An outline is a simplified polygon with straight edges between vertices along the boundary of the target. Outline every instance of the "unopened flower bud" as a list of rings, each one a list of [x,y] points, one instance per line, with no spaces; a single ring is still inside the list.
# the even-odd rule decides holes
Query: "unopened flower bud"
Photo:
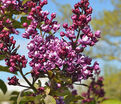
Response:
[[[27,22],[23,23],[23,27],[27,27],[29,25],[26,23]]]

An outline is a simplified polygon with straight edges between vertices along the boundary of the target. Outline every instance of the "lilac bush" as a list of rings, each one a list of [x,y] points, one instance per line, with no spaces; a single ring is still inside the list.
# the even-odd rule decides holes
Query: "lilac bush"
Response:
[[[95,75],[100,75],[100,70],[98,62],[92,63],[92,59],[84,54],[84,51],[87,46],[94,46],[96,42],[98,42],[101,33],[98,29],[94,34],[92,31],[89,24],[91,20],[92,8],[89,4],[89,0],[82,0],[75,4],[72,10],[73,14],[71,18],[72,20],[72,24],[64,23],[61,31],[60,28],[61,24],[56,21],[56,13],[51,13],[43,10],[43,6],[44,6],[48,3],[47,0],[0,0],[0,6],[1,4],[0,11],[0,54],[5,56],[5,61],[7,66],[9,67],[9,71],[13,73],[20,73],[23,78],[28,84],[28,86],[22,85],[19,81],[18,77],[14,76],[12,78],[8,78],[8,84],[11,85],[24,87],[28,90],[29,94],[25,91],[22,92],[21,99],[20,103],[25,104],[48,104],[48,99],[54,104],[69,104],[76,103],[80,100],[85,104],[89,102],[94,100],[91,98],[90,91],[92,91],[96,96],[100,97],[104,97],[104,91],[102,87],[104,85],[100,76],[97,83],[95,80]],[[15,46],[16,42],[11,34],[19,34],[18,28],[25,28],[25,32],[22,35],[23,38],[30,39],[30,41],[27,46],[28,51],[28,58],[31,58],[30,63],[24,55],[20,55],[17,53],[18,47]],[[92,79],[91,84],[87,87],[89,88],[87,94],[82,94],[82,96],[78,95],[76,90],[74,89],[73,85],[79,82],[81,86],[83,86],[82,81]],[[30,72],[23,74],[23,68],[25,68],[27,64],[28,62],[32,69]],[[24,14],[19,21],[13,19],[14,15],[21,15],[22,13]],[[48,78],[48,82],[46,82],[44,87],[41,84],[41,78]],[[28,77],[25,76],[28,74],[30,74],[32,78],[32,82],[30,82]],[[99,86],[99,91],[93,86],[98,86],[99,81]],[[55,35],[57,33],[62,37],[60,38]],[[98,98],[94,104],[97,104]],[[50,18],[49,15],[50,14]]]

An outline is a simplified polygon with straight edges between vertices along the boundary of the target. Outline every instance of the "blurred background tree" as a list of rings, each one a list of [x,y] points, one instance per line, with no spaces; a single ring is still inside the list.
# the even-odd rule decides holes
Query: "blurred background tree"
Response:
[[[104,69],[104,80],[105,78],[104,83],[104,88],[106,92],[106,97],[110,98],[115,99],[121,100],[121,80],[120,82],[121,78],[121,72],[115,65],[105,64]]]
[[[100,53],[96,55],[97,57],[106,59],[107,60],[116,60],[121,61],[121,17],[120,19],[121,15],[121,0],[111,0],[111,1],[114,6],[114,10],[112,11],[105,11],[102,13],[97,16],[99,17],[95,17],[92,21],[92,25],[94,30],[99,29],[102,31],[102,37],[101,39],[103,43],[99,45],[97,45],[98,53]],[[104,44],[106,45],[103,45]]]
[[[92,48],[90,48],[86,50],[85,51],[86,54],[94,58],[103,59],[103,63],[104,61],[105,63],[103,67],[104,72],[103,73],[105,81],[104,80],[106,95],[106,97],[113,98],[121,100],[121,80],[120,82],[121,76],[121,64],[119,65],[120,61],[121,63],[121,0],[110,0],[110,1],[114,7],[115,8],[111,11],[104,10],[103,12],[99,13],[95,16],[93,16],[91,24],[92,24],[92,28],[95,30],[99,29],[102,31],[102,35],[101,40],[95,45],[95,49],[94,46],[92,50]],[[62,23],[66,22],[70,24],[72,23],[71,19],[68,17],[71,17],[72,13],[73,12],[69,11],[72,7],[68,4],[64,4],[64,5],[59,3],[55,0],[52,0],[55,5],[57,6],[58,10],[61,14],[59,14],[58,20]],[[116,61],[119,62],[119,63],[115,64],[112,62]],[[104,0],[100,0],[100,2],[105,2]]]

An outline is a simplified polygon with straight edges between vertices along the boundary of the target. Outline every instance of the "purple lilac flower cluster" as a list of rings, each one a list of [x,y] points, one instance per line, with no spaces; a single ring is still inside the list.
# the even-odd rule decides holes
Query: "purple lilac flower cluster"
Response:
[[[31,21],[30,25],[26,25],[28,24],[26,23],[23,24],[27,24],[23,26],[26,26],[26,30],[24,34],[23,32],[23,37],[29,39],[31,35],[33,39],[38,33],[36,28],[38,27],[39,29],[46,33],[48,33],[52,31],[55,32],[58,30],[59,30],[60,26],[61,25],[57,23],[59,22],[53,20],[56,16],[56,14],[54,13],[51,14],[51,18],[49,19],[48,17],[49,13],[48,11],[44,11],[43,12],[42,7],[47,4],[47,0],[43,0],[43,1],[40,0],[40,1],[31,7],[32,8],[28,16],[27,17],[28,20],[32,20]],[[39,2],[39,6],[38,4]]]
[[[8,18],[7,18],[4,16],[0,18],[0,54],[2,55],[6,53],[7,52],[8,53],[13,50],[15,49],[15,45],[16,41],[15,41],[13,36],[10,36],[10,34],[18,34],[19,33],[13,26],[12,21]],[[0,10],[0,14],[4,14],[5,11],[1,6]]]
[[[35,3],[31,1],[26,1],[28,2],[22,3],[25,1],[21,0],[0,0],[1,5],[0,9],[2,12],[3,15],[5,10],[10,11],[11,11],[16,13],[21,12],[19,13],[24,12],[26,13],[30,10],[28,9],[35,5]]]
[[[61,32],[60,34],[63,38],[65,36],[70,39],[73,44],[77,44],[75,45],[77,46],[81,45],[83,49],[84,48],[88,45],[91,46],[93,46],[98,40],[99,37],[100,39],[100,34],[101,32],[99,30],[97,31],[93,34],[91,30],[89,25],[88,24],[91,20],[92,9],[93,8],[89,7],[89,1],[87,0],[81,0],[81,1],[74,5],[74,9],[71,11],[74,13],[72,17],[71,16],[73,23],[72,21],[72,25],[70,26],[66,23],[63,24],[63,28],[65,29],[65,32]],[[78,33],[78,36],[76,36],[76,33]]]
[[[45,72],[49,70],[55,69],[57,67],[67,72],[67,75],[69,75],[69,74],[76,78],[76,80],[82,79],[86,79],[90,76],[92,76],[93,69],[95,72],[100,69],[98,65],[99,65],[96,61],[93,66],[88,66],[92,64],[91,63],[92,59],[83,55],[79,54],[74,50],[72,48],[71,44],[70,44],[66,42],[61,39],[56,38],[58,37],[50,36],[48,37],[44,40],[41,36],[37,35],[28,45],[29,52],[28,54],[31,59],[32,57],[32,61],[30,61],[30,65],[33,69],[33,72],[35,75],[36,76],[40,74],[39,72],[43,71]]]
[[[96,102],[99,103],[105,99],[103,98],[105,94],[105,92],[103,88],[104,84],[103,86],[103,79],[104,81],[103,77],[98,77],[97,81],[95,78],[92,78],[92,80],[89,86],[87,93],[82,93],[82,96],[85,98],[82,100],[82,104],[86,104],[84,103],[89,104],[94,101],[98,101]]]
[[[5,58],[6,64],[6,65],[10,67],[9,69],[11,73],[12,71],[13,73],[17,71],[18,70],[14,67],[16,67],[20,66],[21,68],[26,67],[27,60],[26,60],[24,55],[22,56],[21,56],[16,53],[16,49],[15,47],[16,41],[15,41],[13,36],[10,36],[11,32],[12,33],[18,34],[18,31],[13,28],[12,29],[12,24],[10,20],[5,18],[3,18],[3,21],[0,21],[1,25],[0,40],[0,54],[5,54],[7,53],[8,55],[6,59]],[[4,25],[5,24],[7,25]]]
[[[20,6],[19,5],[18,0],[0,0],[1,4],[2,4],[2,8],[6,8],[11,7],[11,9],[19,9]]]
[[[9,82],[8,85],[18,85],[23,87],[30,88],[34,91],[32,96],[36,96],[40,94],[46,96],[45,87],[39,86],[38,90],[34,85],[36,81],[42,74],[46,76],[50,80],[46,84],[52,91],[59,90],[63,92],[65,88],[68,92],[69,86],[73,85],[77,81],[85,80],[91,77],[92,81],[89,87],[88,93],[83,94],[84,99],[81,103],[90,102],[95,99],[91,98],[91,93],[95,93],[95,96],[102,97],[104,96],[104,91],[102,87],[103,85],[102,81],[103,81],[101,77],[96,81],[93,75],[99,75],[100,71],[99,64],[95,61],[93,65],[90,57],[86,56],[82,53],[87,46],[93,46],[99,40],[101,32],[99,30],[94,33],[91,30],[89,23],[91,20],[92,9],[89,5],[89,0],[82,0],[74,5],[74,9],[72,9],[73,14],[71,18],[72,20],[72,26],[65,22],[63,25],[64,30],[60,32],[61,39],[53,35],[60,29],[60,24],[54,20],[56,17],[56,13],[52,13],[50,17],[48,11],[43,11],[43,6],[47,4],[47,0],[27,0],[24,4],[24,0],[0,0],[0,12],[3,16],[0,17],[0,55],[5,55],[6,64],[9,68],[10,72],[14,73],[19,71],[23,78],[28,84],[28,86],[21,85],[18,81],[17,77],[13,76],[12,78],[8,78]],[[9,18],[5,16],[6,12],[7,11],[16,15],[20,14],[23,12],[27,15],[23,16],[28,20],[23,22],[21,17],[21,24],[25,29],[25,33],[22,34],[23,38],[31,39],[27,47],[29,51],[28,56],[31,60],[29,63],[33,70],[29,73],[24,74],[21,69],[26,68],[27,60],[23,54],[23,56],[18,54],[16,50],[20,47],[15,48],[16,41],[15,41],[13,36],[10,36],[10,34],[17,34],[19,33],[14,26],[12,17]],[[56,103],[59,104],[61,103],[64,104],[64,97],[57,95],[52,95],[56,99]],[[32,73],[32,83],[26,77],[26,75]],[[72,89],[74,90],[70,91],[73,96],[76,96],[77,94],[76,90]],[[40,32],[37,32],[39,28]],[[51,90],[49,94],[51,95]],[[34,104],[34,101],[31,102]],[[49,77],[52,76],[52,78]]]
[[[46,72],[46,71],[54,69],[57,67],[61,69],[60,70],[66,71],[67,72],[67,76],[72,76],[72,79],[75,81],[83,79],[87,79],[92,76],[93,76],[93,72],[97,73],[100,72],[99,65],[97,62],[93,63],[95,64],[91,66],[91,63],[92,59],[80,53],[81,52],[83,52],[83,48],[87,46],[85,45],[91,45],[97,42],[97,38],[101,37],[100,36],[100,31],[95,31],[97,32],[93,35],[88,24],[89,20],[90,20],[92,11],[91,7],[88,7],[89,3],[88,0],[82,0],[82,1],[74,5],[75,9],[72,10],[74,14],[72,17],[73,22],[72,26],[68,26],[67,22],[63,24],[64,29],[65,27],[66,33],[62,32],[60,34],[63,38],[63,36],[67,36],[71,41],[72,42],[69,42],[63,39],[64,38],[60,39],[51,35],[45,38],[37,33],[36,30],[38,23],[42,23],[44,20],[44,24],[42,24],[40,30],[43,32],[50,32],[52,29],[53,28],[49,29],[51,25],[52,20],[55,18],[56,14],[54,13],[51,14],[51,18],[50,21],[47,17],[47,15],[50,13],[42,11],[42,9],[43,5],[47,3],[46,1],[46,3],[40,2],[40,6],[36,6],[33,8],[32,9],[29,16],[28,17],[33,21],[30,23],[35,23],[34,25],[32,24],[29,25],[26,31],[23,35],[25,36],[23,37],[29,38],[29,36],[32,36],[33,40],[28,44],[29,53],[28,54],[29,58],[31,58],[30,65],[33,69],[32,72],[33,75],[38,76],[42,70],[43,71]],[[45,28],[46,27],[45,24],[48,24],[49,27]],[[81,30],[83,34],[79,34]],[[79,36],[74,35],[76,34],[77,32]],[[83,9],[82,10],[81,12],[79,8]],[[37,15],[40,13],[40,14],[38,17]],[[37,16],[38,18],[34,17]],[[76,37],[76,40],[72,40],[75,39]],[[57,31],[59,29],[58,27]],[[82,47],[80,46],[81,44],[82,46]],[[58,22],[53,22],[56,23]]]
[[[15,47],[16,41],[15,41],[13,36],[10,36],[10,34],[18,34],[18,31],[14,28],[13,28],[11,20],[6,18],[7,17],[2,17],[0,21],[0,54],[5,54],[7,51],[7,53],[12,52],[13,49],[14,51]]]
[[[0,14],[2,14],[2,16],[0,18],[0,55],[4,55],[5,56],[5,60],[6,64],[9,68],[9,71],[13,73],[17,72],[18,70],[26,67],[27,61],[24,55],[22,56],[17,53],[17,48],[15,47],[16,41],[15,39],[14,41],[14,36],[11,36],[11,34],[16,34],[18,35],[19,33],[13,25],[13,20],[12,22],[11,18],[6,17],[6,15],[4,15],[6,10],[8,9],[8,11],[12,11],[13,8],[16,11],[21,11],[17,8],[20,8],[20,3],[22,3],[16,0],[0,0],[0,2],[2,6],[0,8]],[[12,78],[8,78],[9,82],[8,84],[12,85],[16,85],[18,84],[18,80],[17,77],[13,76]],[[12,9],[9,9],[10,8]]]
[[[88,23],[91,19],[90,20],[91,16],[90,15],[92,11],[91,7],[88,7],[89,3],[88,0],[86,0],[82,1],[74,5],[75,8],[71,11],[75,14],[72,17],[73,22],[72,26],[68,26],[68,24],[64,22],[63,26],[66,31],[66,33],[62,32],[60,34],[63,38],[63,36],[67,36],[71,41],[72,42],[68,42],[63,39],[58,39],[57,37],[51,36],[47,36],[45,39],[44,37],[39,35],[37,31],[37,26],[39,26],[40,30],[43,32],[48,33],[53,31],[55,32],[60,28],[60,24],[56,23],[58,22],[53,20],[56,16],[55,12],[51,14],[51,18],[50,19],[48,18],[49,12],[47,11],[42,11],[42,7],[47,4],[47,0],[42,1],[38,1],[39,5],[37,5],[38,3],[36,2],[26,2],[25,5],[29,6],[32,8],[28,16],[27,15],[27,19],[32,21],[31,22],[29,26],[27,23],[23,23],[23,26],[26,27],[26,31],[23,35],[24,38],[29,38],[31,35],[33,39],[34,38],[28,45],[29,53],[29,57],[33,59],[30,61],[30,65],[33,69],[31,73],[35,75],[39,75],[41,70],[47,72],[45,71],[51,70],[57,67],[58,67],[62,70],[67,72],[67,75],[72,76],[73,76],[73,80],[75,81],[83,79],[87,79],[87,78],[92,76],[93,71],[98,72],[99,72],[99,65],[96,61],[93,66],[89,66],[91,65],[91,58],[81,54],[80,52],[83,52],[83,48],[87,45],[97,42],[97,38],[101,37],[100,36],[100,31],[98,31],[93,35],[88,24]],[[13,55],[10,60],[6,60],[7,62],[6,64],[8,65],[11,72],[16,72],[17,70],[15,66],[20,64],[21,63],[22,68],[25,67],[27,62],[25,58],[21,58],[21,56],[17,55]],[[16,6],[15,2],[7,2],[8,6],[12,3]],[[74,34],[77,32],[80,37],[80,38]],[[6,20],[6,22],[11,23],[10,20]],[[1,48],[3,47],[3,43],[1,43]],[[84,32],[80,35],[80,31]],[[78,11],[80,10],[81,7],[82,11]],[[78,46],[82,45],[82,47]],[[11,39],[12,41],[12,36]],[[75,39],[77,40],[72,40]]]

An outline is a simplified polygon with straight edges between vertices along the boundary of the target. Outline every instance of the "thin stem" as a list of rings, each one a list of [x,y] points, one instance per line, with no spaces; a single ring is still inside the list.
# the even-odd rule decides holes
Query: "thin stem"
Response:
[[[75,45],[77,43],[80,33],[81,30],[80,27],[76,38]]]
[[[32,80],[33,78],[32,85],[35,85],[33,84],[37,81],[36,80],[33,76]]]
[[[44,34],[42,35],[43,39],[46,33],[45,31]]]
[[[75,49],[77,44],[78,39],[80,34],[81,29],[79,27],[79,30],[75,41],[73,45],[73,49]]]
[[[33,91],[37,92],[37,90],[28,80],[24,75],[22,71],[22,69],[19,70],[19,71],[22,76],[26,82],[27,82],[31,89],[32,87]]]
[[[85,84],[73,83],[76,85],[82,85],[86,87],[90,87],[89,86]]]
[[[42,31],[40,29],[40,33],[42,37]]]
[[[31,72],[27,72],[25,75],[25,76],[29,74],[31,74]]]
[[[18,86],[23,87],[30,89],[30,87],[19,84]]]

